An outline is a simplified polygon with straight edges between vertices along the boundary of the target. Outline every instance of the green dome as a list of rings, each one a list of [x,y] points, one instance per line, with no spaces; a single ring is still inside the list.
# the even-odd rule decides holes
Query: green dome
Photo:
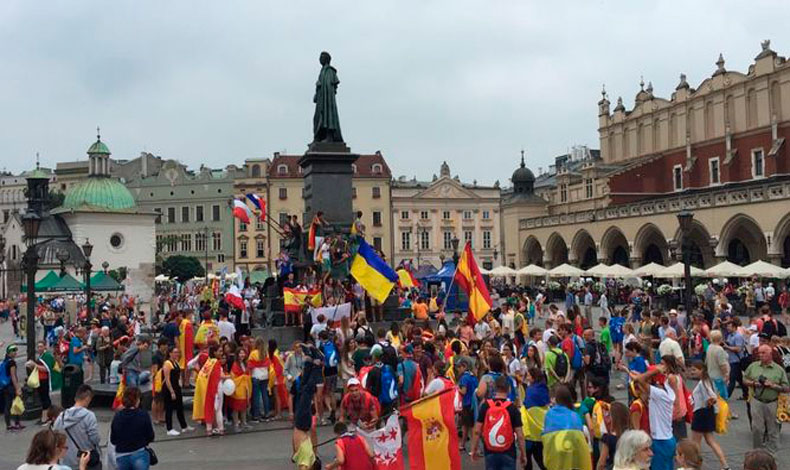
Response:
[[[114,178],[104,177],[90,177],[76,186],[67,191],[62,207],[65,209],[89,209],[109,211],[120,211],[134,208],[136,205],[134,198],[129,190],[120,182]]]
[[[110,155],[111,153],[108,148],[104,143],[98,140],[93,144],[91,145],[87,152],[89,155],[93,154],[97,154]]]

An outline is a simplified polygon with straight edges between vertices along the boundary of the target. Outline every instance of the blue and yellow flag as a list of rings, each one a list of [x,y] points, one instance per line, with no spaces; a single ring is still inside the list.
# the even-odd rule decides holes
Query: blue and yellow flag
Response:
[[[361,239],[357,253],[353,260],[350,273],[365,290],[374,298],[383,303],[386,299],[395,283],[400,279],[392,268],[377,255],[364,239]]]
[[[554,470],[592,470],[592,464],[591,451],[583,432],[582,420],[576,412],[560,405],[555,405],[546,413],[542,438],[544,463],[547,468]]]

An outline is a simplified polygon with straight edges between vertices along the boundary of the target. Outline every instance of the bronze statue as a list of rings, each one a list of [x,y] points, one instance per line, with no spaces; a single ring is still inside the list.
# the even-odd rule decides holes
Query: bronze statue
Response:
[[[313,101],[316,104],[314,116],[314,142],[343,142],[339,121],[339,118],[335,96],[339,82],[337,75],[336,69],[330,65],[331,59],[330,53],[322,52],[319,59],[322,66],[316,85],[316,89]]]

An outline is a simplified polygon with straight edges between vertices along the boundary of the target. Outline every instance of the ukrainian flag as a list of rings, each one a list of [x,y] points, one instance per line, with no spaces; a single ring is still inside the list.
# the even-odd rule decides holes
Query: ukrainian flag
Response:
[[[360,239],[359,248],[351,266],[350,273],[365,290],[375,299],[383,303],[386,299],[394,285],[400,278],[391,267],[379,257],[364,239]]]
[[[561,405],[555,405],[546,412],[542,437],[544,465],[548,468],[554,470],[592,470],[591,451],[584,435],[582,421],[577,413]]]

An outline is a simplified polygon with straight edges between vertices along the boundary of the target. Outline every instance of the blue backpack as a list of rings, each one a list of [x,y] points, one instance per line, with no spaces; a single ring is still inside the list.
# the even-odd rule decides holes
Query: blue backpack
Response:
[[[324,363],[325,367],[337,367],[338,363],[338,356],[337,349],[333,341],[325,341],[322,345],[322,352],[324,356]]]
[[[0,390],[2,390],[8,386],[12,382],[10,377],[8,373],[8,369],[9,359],[5,358],[0,364]]]
[[[398,399],[398,384],[396,378],[396,374],[390,366],[385,364],[381,368],[381,388],[379,396],[379,402],[383,405],[388,405]]]
[[[572,338],[573,350],[573,354],[571,358],[571,365],[572,369],[576,370],[580,369],[583,365],[583,360],[582,351],[584,348],[584,343],[582,339],[577,335],[573,333]]]

